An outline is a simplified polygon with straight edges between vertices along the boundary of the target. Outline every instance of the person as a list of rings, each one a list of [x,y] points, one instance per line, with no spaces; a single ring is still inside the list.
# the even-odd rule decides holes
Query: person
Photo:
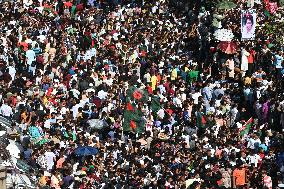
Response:
[[[255,58],[255,52],[250,46],[249,50],[248,63],[248,75],[251,76],[254,70],[255,62],[254,64]]]
[[[51,151],[51,147],[50,146],[44,154],[47,162],[47,170],[52,170],[54,165],[54,163],[56,160],[56,154],[55,156],[54,152]]]
[[[266,171],[263,171],[262,176],[263,181],[262,179],[264,187],[267,187],[268,189],[272,189],[272,182],[271,177],[267,175]]]
[[[29,70],[31,71],[35,70],[31,67],[34,67],[35,64],[34,63],[35,59],[36,61],[36,56],[35,51],[32,50],[32,46],[30,45],[28,45],[28,50],[26,51],[26,55],[25,55],[27,59],[26,63],[28,67]]]
[[[17,151],[3,145],[3,149],[10,150],[12,160],[24,160],[36,174],[31,171],[25,173],[34,187],[82,189],[98,188],[232,188],[232,185],[239,188],[260,188],[265,187],[262,176],[265,170],[267,176],[265,180],[272,182],[272,188],[284,180],[283,165],[284,137],[280,127],[283,122],[283,95],[284,79],[276,75],[275,55],[283,56],[279,52],[283,46],[278,38],[282,28],[275,19],[268,18],[264,5],[256,9],[258,22],[247,19],[243,25],[248,31],[258,24],[273,25],[276,32],[269,33],[267,26],[255,31],[255,41],[241,40],[240,10],[245,6],[246,1],[236,3],[236,8],[221,11],[209,1],[167,1],[163,0],[149,1],[91,1],[77,0],[71,3],[59,1],[26,1],[27,6],[15,1],[1,3],[0,48],[0,85],[1,113],[10,117],[13,130],[1,126],[1,133],[12,133],[16,131],[20,137],[13,138],[20,149],[20,156],[14,156]],[[231,55],[218,48],[214,35],[216,28],[212,16],[218,21],[220,29],[227,29],[232,31],[237,52]],[[36,66],[27,67],[28,55]],[[0,116],[0,122],[8,126],[10,122]],[[5,161],[0,157],[1,165],[7,166]],[[283,17],[284,12],[280,10],[276,13]],[[250,62],[257,66],[249,66]]]
[[[284,59],[283,57],[283,53],[284,52],[280,51],[278,53],[274,55],[274,63],[276,71],[277,78],[281,78],[282,76],[282,71]]]
[[[241,57],[242,55],[241,62],[241,69],[243,73],[241,74],[244,76],[245,76],[248,69],[248,58],[250,55],[249,51],[248,53],[248,49],[247,47],[242,49],[242,53]]]
[[[228,76],[230,79],[234,79],[235,70],[233,69],[235,69],[233,57],[230,57],[227,61],[226,63],[228,71]]]
[[[238,167],[233,170],[233,177],[232,181],[233,185],[233,188],[239,188],[245,186],[247,181],[247,177],[246,168],[242,165],[238,165]]]
[[[9,119],[11,118],[13,114],[13,110],[11,106],[9,106],[9,104],[8,99],[5,99],[3,104],[1,105],[0,110],[0,114],[4,117],[8,119]]]

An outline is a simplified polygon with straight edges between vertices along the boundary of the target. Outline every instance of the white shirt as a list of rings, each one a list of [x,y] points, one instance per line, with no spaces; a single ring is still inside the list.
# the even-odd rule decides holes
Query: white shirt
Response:
[[[66,148],[66,145],[64,141],[60,141],[60,148]]]
[[[45,152],[45,156],[47,161],[48,169],[47,167],[48,170],[52,169],[52,168],[54,164],[54,160],[56,156],[55,155],[53,152]]]
[[[158,9],[159,8],[155,5],[156,6],[152,7],[152,13],[154,13],[155,14]]]
[[[73,117],[75,120],[77,118],[79,106],[80,107],[82,106],[80,104],[76,104],[76,105],[72,107]]]
[[[258,163],[261,159],[260,156],[257,154],[253,154],[255,155],[248,155],[247,158],[246,158],[249,164],[254,164],[254,165],[256,168]]]
[[[162,84],[158,86],[159,89],[161,94],[162,94],[166,93],[166,89],[165,88]]]
[[[254,147],[255,143],[257,143],[261,144],[261,143],[260,139],[256,139],[250,138],[248,141],[247,147],[251,149],[255,149],[255,145]]]
[[[107,79],[104,81],[108,86],[111,86],[113,83],[113,79],[111,78]]]
[[[106,99],[106,98],[108,94],[108,93],[102,90],[98,92],[98,97],[103,100]]]
[[[85,60],[83,61],[91,60],[92,57],[91,52],[90,50],[87,50],[83,58]]]
[[[13,81],[15,78],[16,71],[15,67],[11,66],[8,67],[9,71],[9,74],[12,78]]]
[[[158,116],[163,119],[165,115],[165,113],[163,109],[160,109],[157,113]]]
[[[197,92],[193,94],[192,93],[192,97],[194,101],[194,104],[198,104],[198,99],[201,95],[202,96],[200,92]]]
[[[4,104],[0,107],[0,111],[1,115],[6,116],[4,117],[9,117],[14,114],[13,113],[12,109],[9,105],[5,104]]]
[[[44,123],[44,128],[50,129],[51,125],[51,122],[48,120],[47,119]]]
[[[149,83],[151,82],[151,75],[148,73],[144,75],[144,79],[146,79],[146,82]]]
[[[74,97],[78,99],[79,95],[80,95],[80,91],[79,91],[76,89],[71,89],[72,93],[73,93]]]
[[[60,113],[60,114],[64,115],[68,112],[66,111],[70,111],[65,107],[62,107]]]
[[[182,100],[181,102],[180,98],[176,97],[173,99],[173,102],[176,106],[181,107],[182,107]]]
[[[33,61],[35,61],[36,54],[35,53],[33,50],[28,50],[27,52],[26,50],[27,64],[30,65],[31,65]]]

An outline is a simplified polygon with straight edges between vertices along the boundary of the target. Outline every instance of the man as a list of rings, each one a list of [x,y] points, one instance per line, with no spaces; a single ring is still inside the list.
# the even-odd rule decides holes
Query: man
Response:
[[[29,45],[29,50],[26,51],[27,63],[28,66],[31,66],[34,60],[35,62],[36,59],[36,55],[34,51],[32,49],[31,45]]]
[[[263,171],[262,175],[263,181],[263,186],[269,189],[272,189],[272,180],[270,176],[268,176],[266,171]]]
[[[202,93],[204,97],[204,98],[207,102],[211,101],[213,92],[212,88],[207,84],[205,84],[205,86],[202,91]]]
[[[282,64],[284,59],[283,56],[283,52],[281,51],[279,51],[278,54],[275,54],[274,59],[274,63],[276,70],[277,78],[281,78],[282,74],[281,71],[282,73]]]
[[[49,171],[53,169],[54,163],[56,161],[56,157],[55,153],[51,150],[51,148],[50,146],[44,154],[47,162],[47,170]]]
[[[9,118],[7,119],[11,118],[12,114],[13,116],[13,112],[12,108],[8,105],[8,100],[6,99],[5,98],[4,102],[0,108],[0,114],[6,118]]]
[[[260,66],[259,68],[255,73],[254,72],[252,76],[255,80],[256,79],[257,82],[261,82],[263,80],[263,76],[267,75],[266,74],[262,69]]]
[[[254,61],[256,52],[250,47],[249,50],[250,55],[248,57],[248,75],[251,76],[253,72],[254,66]]]
[[[16,70],[15,65],[12,63],[10,63],[8,68],[8,72],[12,79],[12,81],[15,80],[15,76],[17,71]]]
[[[240,162],[239,161],[239,165],[233,172],[233,188],[239,188],[246,185],[246,177],[247,177],[246,173],[246,169],[243,165],[242,163],[242,166]]]

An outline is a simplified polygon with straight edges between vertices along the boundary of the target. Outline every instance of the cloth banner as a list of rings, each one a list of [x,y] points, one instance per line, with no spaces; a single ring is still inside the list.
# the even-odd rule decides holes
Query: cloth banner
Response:
[[[277,2],[271,2],[268,0],[264,0],[265,7],[268,12],[269,10],[269,13],[274,14],[277,12],[278,8]]]
[[[255,9],[252,9],[248,10],[242,10],[241,13],[241,24],[242,40],[254,40],[255,38],[256,19],[256,11]]]

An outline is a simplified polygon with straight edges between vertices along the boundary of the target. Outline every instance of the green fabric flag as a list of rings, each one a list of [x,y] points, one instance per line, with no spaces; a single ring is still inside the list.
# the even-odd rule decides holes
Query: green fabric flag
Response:
[[[145,128],[146,120],[142,117],[144,116],[142,111],[136,106],[139,103],[146,103],[148,100],[148,92],[145,90],[140,89],[134,86],[130,86],[126,93],[126,100],[127,104],[124,110],[124,117],[123,115],[124,120],[122,124],[123,130],[126,131],[133,131],[139,133],[143,133]]]
[[[244,135],[249,133],[250,129],[253,124],[253,118],[250,118],[239,130],[240,136],[244,136]]]
[[[143,118],[143,114],[141,110],[139,110],[135,107],[134,106],[134,111],[125,109],[124,114],[124,120],[122,126],[124,131],[133,131],[139,133],[143,133],[144,131],[146,121]]]
[[[74,4],[71,9],[71,14],[73,18],[76,13],[76,6]]]
[[[72,140],[75,141],[76,141],[76,134],[74,130],[72,133]]]
[[[139,102],[144,102],[144,103],[148,101],[148,94],[147,90],[144,89],[144,90],[138,88],[134,86],[131,86],[127,91],[127,97],[128,103],[130,100],[136,102],[136,103]]]
[[[87,42],[88,49],[90,46],[91,48],[92,42],[91,36],[89,36],[85,35],[84,38],[85,42]]]
[[[274,45],[270,43],[270,44],[267,45],[267,46],[269,49],[273,47]]]
[[[53,12],[52,11],[51,8],[44,8],[43,11],[45,11],[49,13]]]
[[[197,112],[196,120],[196,124],[198,128],[206,128],[206,121],[207,123],[206,118],[201,112]]]
[[[152,96],[151,101],[151,108],[152,112],[158,112],[161,108],[160,100],[158,96]]]

